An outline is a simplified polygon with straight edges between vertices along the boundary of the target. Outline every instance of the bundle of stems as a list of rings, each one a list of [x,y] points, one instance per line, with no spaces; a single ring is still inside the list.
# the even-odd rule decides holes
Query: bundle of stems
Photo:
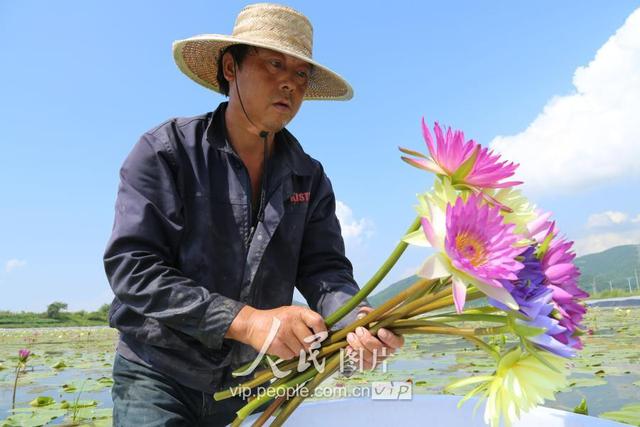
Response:
[[[478,337],[501,334],[508,331],[506,316],[491,313],[498,310],[488,307],[467,310],[457,315],[456,311],[434,314],[433,312],[454,306],[450,280],[438,280],[418,279],[409,287],[396,295],[377,308],[343,328],[329,334],[317,351],[316,360],[323,360],[324,368],[319,371],[314,364],[309,364],[307,370],[297,372],[298,359],[280,360],[276,364],[280,371],[292,371],[282,378],[278,378],[271,368],[265,368],[255,373],[252,379],[229,389],[214,394],[214,400],[221,400],[241,394],[244,390],[266,385],[265,392],[250,399],[247,404],[238,411],[232,426],[238,426],[257,409],[273,401],[252,426],[262,426],[275,414],[275,418],[269,426],[281,426],[305,398],[311,395],[316,387],[338,370],[340,366],[341,349],[348,346],[346,339],[347,335],[362,326],[375,335],[381,327],[398,334],[439,334],[460,336],[491,352],[496,352]],[[401,241],[387,260],[366,285],[340,309],[325,319],[328,329],[350,312],[369,294],[395,264],[408,245]],[[457,327],[450,323],[476,321],[496,323],[499,326],[483,327]],[[467,301],[484,297],[478,290],[470,289],[467,295]],[[421,225],[417,217],[407,232],[415,231]]]

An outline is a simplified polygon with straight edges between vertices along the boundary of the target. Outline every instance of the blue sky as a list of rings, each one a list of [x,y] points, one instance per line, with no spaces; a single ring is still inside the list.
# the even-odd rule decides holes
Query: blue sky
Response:
[[[335,188],[349,256],[354,263],[356,277],[362,284],[389,253],[414,215],[415,194],[429,189],[433,178],[400,162],[397,145],[424,150],[419,124],[421,116],[465,130],[465,136],[495,148],[522,164],[526,192],[544,209],[553,211],[563,232],[575,242],[579,254],[593,252],[618,244],[640,242],[640,207],[635,196],[640,179],[640,136],[629,117],[638,111],[640,92],[640,25],[625,24],[640,2],[563,1],[512,2],[471,0],[448,2],[333,2],[293,1],[286,3],[309,16],[314,26],[314,58],[346,77],[355,89],[355,98],[348,102],[307,102],[289,127],[310,154],[322,162]],[[177,2],[159,1],[63,2],[0,1],[0,47],[3,56],[0,79],[0,310],[42,310],[53,300],[67,301],[71,309],[93,309],[112,299],[100,259],[111,230],[119,167],[141,133],[170,117],[195,115],[213,109],[224,98],[191,82],[179,72],[171,56],[171,41],[202,33],[230,33],[237,13],[246,2]],[[412,273],[427,253],[413,248],[392,272],[386,284]]]

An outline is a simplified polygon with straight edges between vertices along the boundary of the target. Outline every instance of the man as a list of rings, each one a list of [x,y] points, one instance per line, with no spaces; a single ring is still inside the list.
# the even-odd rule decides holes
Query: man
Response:
[[[144,134],[121,167],[114,227],[104,255],[105,270],[115,295],[110,314],[110,324],[121,332],[114,368],[114,425],[225,425],[233,420],[236,411],[247,402],[238,397],[214,403],[211,394],[245,379],[232,379],[231,372],[256,357],[277,318],[280,325],[267,353],[289,360],[311,346],[304,338],[327,330],[323,320],[358,291],[339,230],[333,191],[320,163],[305,154],[298,142],[284,127],[294,118],[304,99],[350,99],[353,91],[341,77],[311,59],[311,24],[302,14],[281,5],[259,4],[246,7],[238,16],[232,36],[206,35],[175,42],[173,54],[180,69],[199,84],[229,96],[214,112],[186,119],[172,119]],[[361,351],[365,367],[374,369],[373,352],[390,354],[403,344],[403,338],[381,329],[376,338],[363,328],[349,335],[350,350]],[[291,306],[294,286],[303,294],[312,309]],[[341,326],[353,320],[356,310],[336,326]],[[363,303],[357,308],[360,313],[372,310]]]

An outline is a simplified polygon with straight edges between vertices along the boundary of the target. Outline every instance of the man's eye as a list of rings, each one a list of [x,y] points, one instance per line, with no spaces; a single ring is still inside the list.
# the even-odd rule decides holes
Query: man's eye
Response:
[[[277,68],[280,68],[281,66],[281,62],[278,60],[275,59],[270,61],[271,65]]]
[[[308,73],[305,71],[298,71],[297,74],[299,77],[304,78],[308,78]]]

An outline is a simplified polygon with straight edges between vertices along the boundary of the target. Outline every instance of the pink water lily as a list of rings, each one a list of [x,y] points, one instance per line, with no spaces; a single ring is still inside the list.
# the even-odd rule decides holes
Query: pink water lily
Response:
[[[578,282],[580,271],[574,263],[575,254],[572,250],[573,242],[555,236],[548,248],[542,257],[541,261],[548,287],[553,290],[553,302],[560,316],[559,323],[567,329],[565,333],[553,337],[574,348],[581,349],[583,344],[575,333],[577,329],[583,329],[582,320],[586,312],[586,308],[581,300],[585,299],[590,295],[579,287]]]
[[[418,273],[421,277],[432,278],[439,278],[451,276],[452,280],[454,302],[457,312],[461,312],[465,304],[467,284],[471,284],[487,295],[514,309],[518,309],[518,304],[502,284],[500,280],[516,280],[518,271],[524,266],[515,258],[526,249],[513,246],[520,239],[513,231],[516,225],[503,223],[499,208],[489,206],[481,202],[481,196],[471,195],[466,202],[462,198],[458,198],[454,206],[448,205],[446,209],[446,216],[443,221],[434,207],[429,218],[422,218],[422,224],[425,235],[431,246],[440,251],[425,262]]]
[[[449,127],[444,134],[437,121],[434,126],[435,144],[428,127],[423,118],[422,123],[423,135],[428,147],[430,158],[416,151],[400,148],[402,152],[419,158],[401,157],[404,161],[414,166],[442,176],[450,177],[454,185],[462,186],[477,191],[489,188],[503,188],[510,187],[523,183],[519,181],[501,182],[513,175],[518,165],[504,161],[500,162],[500,157],[472,140],[465,141],[463,132],[459,130],[453,131]]]
[[[20,349],[18,353],[19,357],[19,362],[23,363],[27,363],[26,362],[31,354],[31,351],[27,349]]]
[[[552,212],[544,212],[540,210],[536,210],[537,218],[527,224],[527,232],[525,233],[528,238],[538,243],[542,243],[549,235],[555,235],[558,231],[554,221],[551,218]]]

